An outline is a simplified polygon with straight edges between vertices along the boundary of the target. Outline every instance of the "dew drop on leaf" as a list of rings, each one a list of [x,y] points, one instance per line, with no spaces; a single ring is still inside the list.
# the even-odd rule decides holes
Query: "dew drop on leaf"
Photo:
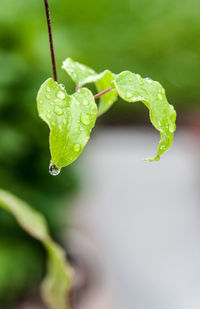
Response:
[[[150,78],[148,77],[144,79],[149,83],[152,83],[154,81]]]
[[[63,111],[60,107],[56,106],[55,105],[54,112],[58,115],[63,115]]]
[[[61,89],[64,90],[65,88],[64,84],[60,84]]]
[[[51,99],[51,95],[50,94],[46,94],[46,98],[49,99]]]
[[[132,94],[129,92],[126,93],[126,98],[129,99],[133,98],[132,97]]]
[[[82,113],[81,116],[81,122],[85,125],[89,125],[91,121],[91,116],[88,114]]]
[[[83,105],[88,106],[89,105],[89,101],[85,99],[83,102]]]
[[[74,149],[74,151],[78,152],[79,150],[80,152],[81,146],[80,144],[79,144],[75,144]]]
[[[61,91],[58,91],[57,96],[59,99],[64,99],[65,97],[65,93]]]
[[[57,176],[60,172],[60,170],[55,164],[53,165],[50,164],[49,169],[49,173],[54,176]]]

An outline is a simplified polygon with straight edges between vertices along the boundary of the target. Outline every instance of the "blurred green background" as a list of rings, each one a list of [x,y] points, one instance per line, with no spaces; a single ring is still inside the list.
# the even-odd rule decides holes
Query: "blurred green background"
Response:
[[[116,73],[128,69],[145,77],[150,77],[161,82],[166,89],[170,103],[175,105],[180,119],[184,114],[198,107],[200,102],[199,95],[200,47],[199,35],[200,31],[200,0],[102,0],[98,1],[88,0],[49,0],[51,13],[59,82],[64,83],[71,94],[74,90],[74,85],[60,67],[63,60],[69,56],[92,67],[99,72],[107,68]],[[60,231],[66,222],[64,214],[71,203],[71,195],[78,189],[79,183],[76,171],[76,164],[64,170],[58,178],[48,175],[49,154],[48,147],[48,128],[37,116],[35,97],[40,84],[47,78],[52,75],[46,23],[43,0],[1,0],[0,13],[0,187],[7,189],[21,197],[45,214],[50,224],[54,237],[59,238]],[[13,301],[38,282],[43,271],[44,253],[38,244],[23,233],[17,226],[11,216],[0,210],[0,306],[5,306]],[[131,105],[118,103],[100,120],[100,124],[127,124],[146,123],[146,111],[142,104]]]

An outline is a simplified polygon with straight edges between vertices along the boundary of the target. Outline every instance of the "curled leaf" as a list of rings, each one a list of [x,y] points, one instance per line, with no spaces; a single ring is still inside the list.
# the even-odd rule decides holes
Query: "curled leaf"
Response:
[[[176,128],[175,122],[176,118],[176,113],[173,106],[168,103],[163,87],[159,83],[148,78],[144,80],[140,75],[127,71],[125,71],[117,75],[113,84],[121,98],[128,102],[133,102],[142,101],[148,108],[150,112],[150,119],[155,128],[160,131],[161,139],[159,143],[158,148],[156,155],[146,160],[150,161],[157,161],[160,159],[160,155],[167,151],[172,144],[174,132]]]
[[[114,88],[113,90],[102,96],[100,98],[98,109],[98,114],[99,116],[105,113],[113,104],[117,99],[118,98],[118,94],[116,90]],[[100,74],[99,73],[100,78],[95,82],[98,92],[100,92],[110,87],[112,83],[115,78],[115,74],[108,70],[107,70]]]
[[[84,65],[72,60],[71,58],[67,58],[63,63],[62,67],[68,74],[77,85],[81,87],[86,84],[94,82],[98,92],[100,92],[110,87],[112,82],[115,78],[115,74],[108,70],[106,70],[103,72],[98,74],[92,69],[87,66]],[[116,90],[114,88],[113,90],[103,96],[99,98],[98,114],[99,116],[106,112],[113,104],[117,99],[118,95]]]
[[[10,212],[16,219],[21,227],[30,235],[41,242],[47,250],[48,256],[48,269],[46,277],[41,287],[42,296],[45,303],[49,309],[65,309],[69,308],[67,297],[69,290],[71,286],[71,269],[67,263],[64,250],[52,240],[49,234],[46,220],[42,215],[33,209],[27,204],[23,201],[14,196],[6,191],[0,190],[0,207]]]
[[[51,174],[56,175],[58,174],[61,168],[70,164],[77,159],[80,154],[83,150],[90,136],[91,131],[95,123],[97,114],[97,107],[92,94],[91,91],[85,88],[80,89],[79,91],[72,95],[68,95],[63,85],[57,83],[51,78],[50,78],[44,82],[40,88],[37,97],[37,103],[39,115],[48,125],[50,129],[50,141],[51,163],[50,170]]]

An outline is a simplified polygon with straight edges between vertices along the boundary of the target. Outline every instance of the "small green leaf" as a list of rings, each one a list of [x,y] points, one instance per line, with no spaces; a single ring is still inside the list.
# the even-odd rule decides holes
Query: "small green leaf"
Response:
[[[151,158],[147,159],[149,161],[157,161],[160,159],[160,155],[167,151],[172,144],[174,132],[176,128],[175,122],[176,118],[176,113],[173,106],[169,104],[166,98],[164,89],[157,81],[153,81],[149,78],[145,79],[141,78],[141,76],[128,71],[125,71],[116,76],[116,78],[113,84],[115,86],[120,97],[129,102],[134,102],[141,101],[149,108],[150,112],[150,118],[152,123],[157,130],[160,131],[161,139],[158,146],[157,154]]]
[[[83,150],[90,136],[91,131],[95,123],[97,114],[97,107],[92,94],[91,91],[85,88],[80,89],[79,91],[72,95],[68,95],[63,85],[60,85],[51,78],[50,78],[44,82],[40,88],[37,97],[37,103],[39,115],[48,125],[50,129],[50,143],[51,161],[50,172],[56,176],[61,168],[70,164],[77,159],[80,154]]]
[[[48,272],[41,286],[41,293],[43,298],[50,309],[68,309],[69,307],[68,294],[71,287],[71,280],[72,272],[69,265],[67,264],[64,250],[54,242],[50,240],[44,244],[49,255],[48,262]]]
[[[62,67],[68,74],[77,85],[83,86],[83,85],[88,83],[93,82],[98,78],[98,74],[92,69],[85,65],[81,64],[78,62],[74,61],[70,58],[68,58],[63,62]]]
[[[113,90],[109,92],[101,97],[100,96],[100,100],[98,108],[98,114],[99,116],[105,113],[113,104],[117,99],[118,98],[118,94],[116,90],[114,88]],[[112,83],[112,82],[115,78],[115,74],[108,70],[107,70],[100,74],[99,75],[100,78],[96,81],[96,85],[98,92],[100,92],[110,87]]]
[[[64,250],[55,243],[51,238],[49,234],[47,224],[45,218],[39,213],[33,209],[27,204],[23,201],[14,196],[6,191],[0,190],[0,207],[10,212],[16,219],[21,227],[29,234],[33,237],[41,242],[47,250],[48,256],[48,271],[45,279],[41,287],[42,296],[45,303],[49,309],[65,309],[69,308],[69,306],[67,298],[69,290],[71,286],[71,271],[70,267],[67,263]]]
[[[81,87],[82,86],[88,83],[90,83],[94,82],[98,92],[100,92],[110,87],[112,82],[115,78],[115,74],[108,70],[105,70],[104,72],[97,74],[95,71],[88,67],[84,65],[74,61],[70,58],[67,58],[63,63],[62,67],[68,74],[77,85]],[[100,96],[100,100],[98,110],[98,114],[99,116],[106,112],[112,105],[117,99],[118,95],[116,90],[114,88],[113,90],[106,94],[101,97]]]

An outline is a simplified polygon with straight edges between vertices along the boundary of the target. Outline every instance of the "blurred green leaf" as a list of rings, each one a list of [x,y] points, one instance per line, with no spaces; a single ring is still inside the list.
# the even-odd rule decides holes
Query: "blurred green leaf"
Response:
[[[68,305],[67,294],[71,285],[71,277],[70,268],[66,262],[65,253],[56,243],[54,243],[49,234],[47,224],[45,218],[41,214],[37,212],[24,202],[16,197],[5,191],[0,190],[0,207],[10,212],[14,216],[21,227],[30,235],[38,240],[43,243],[48,253],[48,273],[42,285],[42,294],[45,302],[50,309],[66,309]]]

